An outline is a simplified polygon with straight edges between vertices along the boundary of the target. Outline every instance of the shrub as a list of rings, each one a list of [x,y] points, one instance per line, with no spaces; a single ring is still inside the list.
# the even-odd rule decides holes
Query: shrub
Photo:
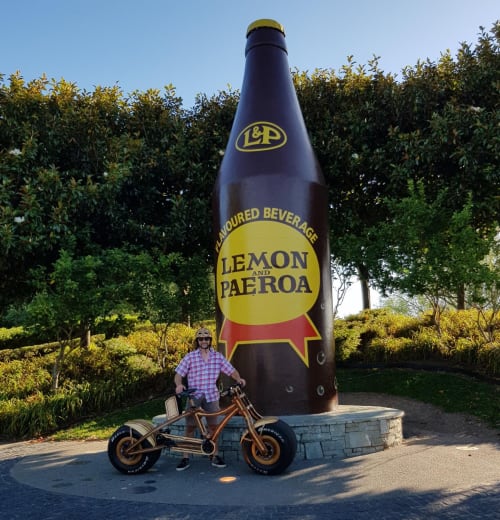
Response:
[[[163,394],[167,385],[167,379],[152,362],[143,356],[134,356],[126,362],[126,370],[121,372],[121,376],[99,381],[78,383],[67,382],[56,394],[44,394],[38,391],[24,399],[14,398],[6,400],[0,400],[0,430],[2,437],[10,439],[32,438],[38,436],[47,434],[96,413],[111,410],[123,405],[133,397],[132,401],[138,401],[150,397],[151,390],[160,387]]]
[[[109,339],[120,336],[127,336],[133,332],[137,324],[137,317],[133,316],[127,316],[120,315],[108,318],[102,320],[98,320],[96,324],[95,333],[105,334],[105,339]]]
[[[0,362],[7,362],[15,359],[19,360],[45,356],[55,351],[59,348],[59,343],[55,342],[48,343],[34,346],[29,346],[0,350]]]
[[[175,368],[183,357],[193,348],[195,331],[199,327],[192,328],[183,324],[176,324],[171,326],[167,332],[167,336],[168,354],[166,358],[166,366],[172,366]],[[211,331],[214,338],[216,337],[214,325],[206,327]]]
[[[370,348],[367,352],[367,357],[366,361],[381,362],[393,362],[406,361],[415,359],[415,349],[413,339],[402,337],[386,337],[384,338],[376,338],[372,340]]]
[[[414,342],[408,336],[418,328],[418,320],[414,318],[395,314],[385,309],[380,309],[373,311],[363,311],[359,314],[350,317],[345,320],[336,320],[334,331],[335,337],[336,359],[341,362],[345,361],[354,362],[367,362],[382,361],[389,356],[394,358],[394,351],[401,349],[404,344],[405,357],[411,357],[409,351]],[[385,345],[392,345],[390,348],[393,352],[388,354],[383,352]],[[403,338],[398,342],[393,338]],[[396,349],[395,345],[401,345]]]
[[[52,413],[47,410],[45,404],[47,398],[42,392],[38,392],[25,399],[13,398],[6,401],[0,401],[0,430],[5,437],[18,439],[39,436],[42,432],[51,431],[57,424]]]
[[[160,338],[158,334],[154,332],[152,326],[142,327],[132,333],[127,337],[127,341],[136,348],[137,352],[141,353],[154,360],[162,367],[177,366],[181,359],[190,349],[193,344],[194,332],[192,328],[182,324],[173,324],[166,330],[165,343],[164,347],[160,345]]]
[[[412,334],[412,338],[415,349],[415,353],[419,354],[414,356],[418,361],[419,357],[423,360],[434,359],[441,359],[443,356],[443,350],[441,347],[441,339],[435,329],[431,327],[426,327],[422,326]]]
[[[22,327],[16,327],[8,328],[0,327],[0,349],[7,349],[14,348],[19,346],[26,345],[26,339],[27,335]]]
[[[335,359],[339,362],[360,360],[361,356],[361,352],[358,350],[361,343],[361,330],[352,323],[346,320],[336,320],[334,326]]]
[[[9,438],[23,438],[46,434],[91,415],[171,392],[175,368],[181,359],[193,346],[196,327],[176,324],[167,327],[166,346],[159,349],[159,338],[154,332],[150,323],[140,323],[131,334],[107,340],[94,336],[89,349],[75,348],[67,354],[61,377],[60,390],[55,394],[50,392],[51,370],[58,343],[0,351],[0,432]],[[345,320],[336,320],[334,331],[337,362],[391,363],[428,360],[442,360],[468,366],[483,374],[495,377],[500,376],[500,341],[485,343],[484,338],[474,325],[474,311],[445,314],[441,322],[441,330],[428,325],[426,315],[416,318],[401,316],[384,310],[362,312]],[[207,326],[215,334],[215,325],[211,321]]]
[[[33,360],[13,360],[9,362],[0,363],[0,400],[5,400],[13,398],[17,398],[21,399],[29,396],[37,392],[49,392],[51,387],[50,362],[42,358],[37,358]]]
[[[100,346],[92,345],[87,349],[76,349],[67,355],[64,373],[65,380],[74,381],[99,381],[104,378],[117,380],[126,379],[129,384],[133,384],[137,380],[154,376],[161,370],[154,360],[144,354],[138,353],[136,348],[128,338],[121,337],[106,341]]]
[[[478,360],[478,366],[481,371],[486,374],[495,377],[500,377],[500,342],[491,342],[481,346],[478,350],[477,356]]]
[[[20,326],[8,328],[0,327],[0,351],[7,349],[16,349],[28,345],[39,345],[50,341],[50,338],[38,331],[29,331]]]
[[[481,337],[477,324],[477,310],[462,310],[460,311],[447,311],[443,312],[440,322],[440,327],[442,334],[455,339],[463,338],[470,339],[474,341],[480,341]]]
[[[478,353],[480,345],[476,339],[464,337],[459,337],[456,341],[454,346],[453,353],[453,360],[464,364],[469,366],[473,366],[477,364],[478,358]]]
[[[157,359],[158,343],[158,338],[156,334],[151,330],[147,330],[143,328],[141,330],[137,330],[131,333],[127,338],[128,342],[135,348],[137,352],[145,355],[152,359]]]

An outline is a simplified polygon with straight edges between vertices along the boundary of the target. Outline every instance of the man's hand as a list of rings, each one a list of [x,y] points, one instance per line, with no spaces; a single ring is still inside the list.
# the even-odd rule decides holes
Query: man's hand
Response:
[[[180,385],[177,385],[175,390],[176,394],[180,394],[181,393],[186,389],[184,385],[182,384],[178,384]]]

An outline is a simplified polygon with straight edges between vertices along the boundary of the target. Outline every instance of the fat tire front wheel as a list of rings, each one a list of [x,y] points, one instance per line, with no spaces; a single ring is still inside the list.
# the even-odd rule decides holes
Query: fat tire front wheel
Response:
[[[295,456],[297,447],[297,442],[294,431],[288,424],[280,420],[274,423],[269,424],[257,429],[267,449],[267,453],[261,453],[258,448],[249,435],[243,440],[242,447],[243,456],[245,461],[252,470],[258,473],[266,475],[276,475],[282,473],[292,462]]]
[[[156,462],[161,454],[161,449],[152,452],[133,454],[127,454],[126,449],[134,442],[142,436],[135,430],[127,426],[122,426],[113,433],[108,442],[108,456],[111,463],[119,472],[126,474],[137,474],[147,472]],[[143,440],[140,446],[147,449],[152,447],[151,443],[147,440]]]

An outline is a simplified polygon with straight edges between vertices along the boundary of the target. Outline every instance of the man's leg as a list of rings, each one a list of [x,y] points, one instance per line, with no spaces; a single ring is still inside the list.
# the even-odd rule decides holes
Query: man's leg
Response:
[[[194,419],[191,417],[187,417],[186,419],[185,436],[192,438],[194,434],[196,427],[194,423]],[[186,469],[190,466],[189,453],[183,452],[183,457],[179,463],[176,468],[177,471],[182,471]]]
[[[218,439],[214,441],[215,448],[213,454],[211,457],[212,465],[216,467],[227,467],[224,461],[218,454]],[[219,419],[218,415],[213,417],[207,417],[207,426],[209,432],[212,438],[219,424]],[[208,412],[216,412],[220,410],[219,401],[213,401],[215,402],[205,403],[204,409]]]

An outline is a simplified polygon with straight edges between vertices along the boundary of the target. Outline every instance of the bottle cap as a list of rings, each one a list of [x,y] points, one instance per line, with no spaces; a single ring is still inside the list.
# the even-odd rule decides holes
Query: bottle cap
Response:
[[[285,33],[283,25],[276,21],[271,19],[259,19],[249,25],[247,29],[246,37],[254,30],[260,28],[270,28],[275,29],[279,31],[285,36]]]

